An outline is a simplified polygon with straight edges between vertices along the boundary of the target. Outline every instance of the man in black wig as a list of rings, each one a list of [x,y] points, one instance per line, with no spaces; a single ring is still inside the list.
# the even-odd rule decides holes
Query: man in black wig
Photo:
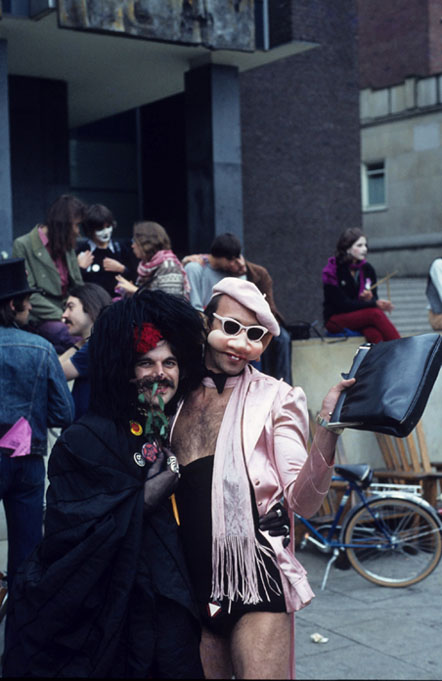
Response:
[[[96,322],[90,342],[91,405],[89,412],[63,433],[52,450],[48,468],[49,482],[44,539],[18,573],[10,603],[11,632],[5,648],[3,676],[134,678],[203,678],[198,648],[200,631],[178,538],[173,492],[179,476],[175,458],[168,449],[167,412],[172,411],[177,400],[199,383],[204,335],[200,314],[185,301],[160,291],[142,291],[105,309]]]

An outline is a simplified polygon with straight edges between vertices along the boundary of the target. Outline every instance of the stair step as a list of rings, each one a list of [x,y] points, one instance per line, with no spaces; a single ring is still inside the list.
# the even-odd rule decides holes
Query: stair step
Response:
[[[413,335],[420,333],[428,333],[432,332],[428,319],[428,301],[426,295],[426,278],[403,278],[393,277],[390,281],[389,287],[391,300],[395,306],[393,312],[387,316],[398,330],[401,336]],[[386,283],[379,285],[379,298],[388,299],[388,292]]]

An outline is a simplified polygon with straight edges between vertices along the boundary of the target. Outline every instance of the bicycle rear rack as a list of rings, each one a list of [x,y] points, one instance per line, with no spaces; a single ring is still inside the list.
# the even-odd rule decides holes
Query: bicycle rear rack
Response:
[[[365,491],[366,496],[372,495],[381,494],[388,492],[401,492],[404,494],[422,497],[422,486],[420,485],[403,484],[385,483],[372,483]]]

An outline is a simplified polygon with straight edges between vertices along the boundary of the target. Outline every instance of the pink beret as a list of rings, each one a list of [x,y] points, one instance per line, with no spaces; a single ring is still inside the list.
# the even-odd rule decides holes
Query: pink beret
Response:
[[[255,314],[260,325],[264,326],[274,336],[280,335],[280,327],[275,317],[271,311],[270,307],[264,296],[252,282],[234,277],[225,277],[212,287],[212,300],[215,296],[223,294],[227,295],[251,311]]]

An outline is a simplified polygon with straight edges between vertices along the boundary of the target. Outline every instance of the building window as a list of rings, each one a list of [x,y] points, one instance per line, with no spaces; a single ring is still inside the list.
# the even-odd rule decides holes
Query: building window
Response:
[[[379,162],[365,163],[362,166],[362,176],[361,180],[362,192],[362,207],[364,211],[384,209],[386,206],[386,190],[385,161],[377,161]]]

